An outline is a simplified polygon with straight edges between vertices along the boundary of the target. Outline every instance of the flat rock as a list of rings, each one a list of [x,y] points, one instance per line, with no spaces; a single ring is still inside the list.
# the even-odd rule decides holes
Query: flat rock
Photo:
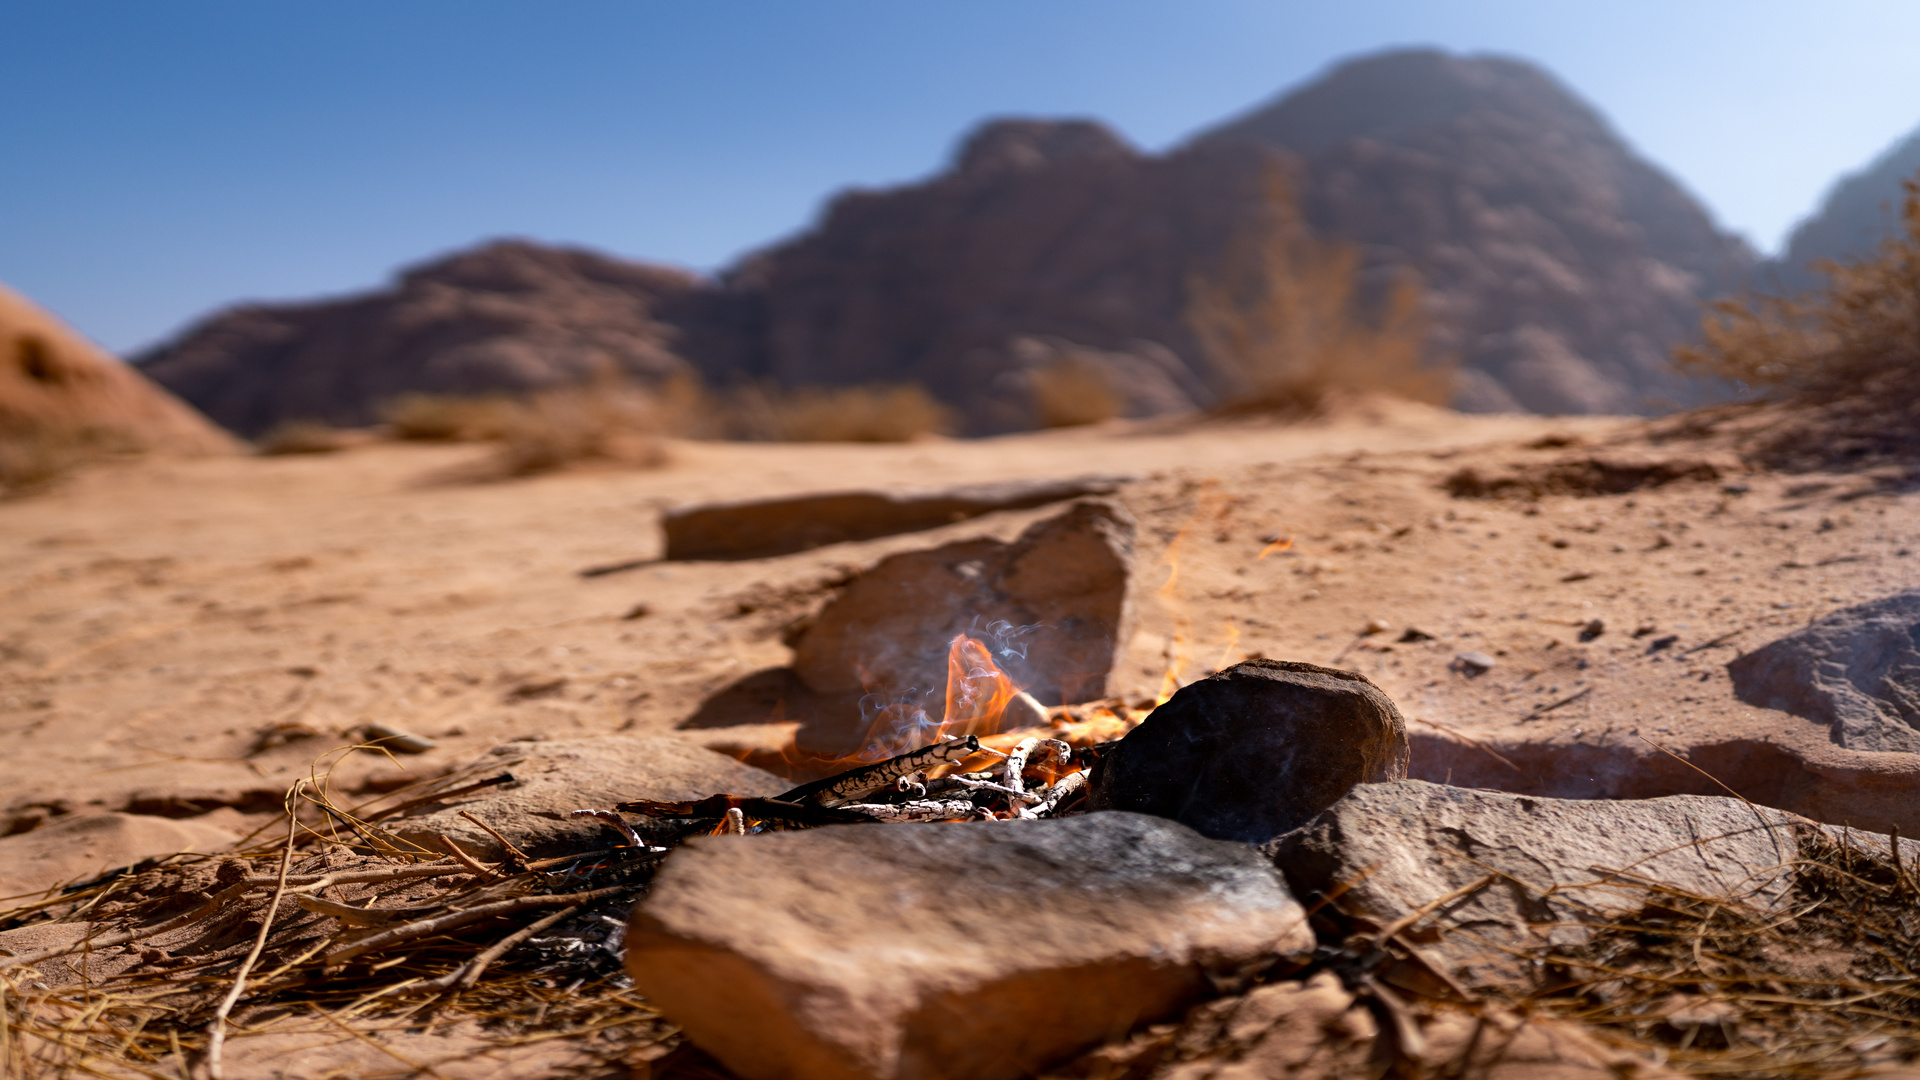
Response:
[[[535,857],[561,854],[613,838],[606,827],[590,819],[572,818],[572,810],[607,809],[619,802],[638,799],[677,801],[700,799],[716,793],[762,796],[776,795],[793,786],[790,781],[689,742],[669,737],[606,736],[582,739],[507,743],[488,752],[480,767],[513,773],[516,782],[485,789],[455,803],[423,805],[410,815],[381,825],[404,840],[436,850],[445,850],[441,836],[450,837],[467,852],[492,860],[505,854],[493,837],[460,815],[468,812]]]
[[[1176,823],[1132,814],[1091,814],[1061,820],[959,824],[834,826],[802,832],[695,839],[671,857],[634,917],[628,940],[628,968],[642,992],[701,1047],[746,1080],[835,1080],[882,1078],[995,1080],[1020,1076],[1149,1021],[1173,1014],[1207,992],[1209,974],[1313,947],[1302,909],[1254,848],[1207,839]]]
[[[1855,750],[1920,752],[1920,587],[1828,614],[1805,628],[1741,656],[1727,665],[1737,695],[1748,704],[1777,709],[1830,726],[1833,741]]]
[[[1171,817],[1211,837],[1259,843],[1300,825],[1333,804],[1357,784],[1404,778],[1409,755],[1405,723],[1391,700],[1361,674],[1302,663],[1263,659],[1247,661],[1182,688],[1100,759],[1090,782],[1090,806]]]
[[[1635,801],[1585,801],[1537,798],[1406,780],[1359,786],[1303,827],[1276,839],[1269,847],[1294,890],[1303,897],[1349,886],[1335,901],[1339,909],[1367,926],[1382,928],[1428,904],[1456,895],[1406,933],[1431,963],[1470,984],[1529,990],[1535,973],[1525,961],[1500,950],[1583,943],[1590,935],[1579,923],[1635,905],[1638,881],[1657,882],[1696,895],[1742,898],[1764,908],[1780,899],[1792,882],[1789,864],[1800,855],[1802,830],[1819,828],[1794,815],[1725,797],[1687,795]],[[1469,888],[1491,873],[1499,879],[1476,889]]]
[[[1011,543],[981,538],[890,556],[848,583],[790,642],[794,649],[793,669],[807,686],[820,693],[938,693],[946,686],[949,645],[956,635],[967,632],[994,645],[996,662],[1020,685],[1048,704],[1099,699],[1107,694],[1107,679],[1125,640],[1135,521],[1122,506],[1091,499],[1031,526]]]
[[[930,529],[998,511],[1032,508],[1079,497],[1113,493],[1122,481],[1118,478],[1094,477],[1068,480],[1020,481],[937,490],[900,492],[846,491],[688,506],[664,514],[665,558],[672,560],[746,559],[783,555],[828,545]]]
[[[239,838],[235,832],[190,819],[180,820],[118,812],[61,817],[32,831],[0,839],[0,898],[36,894],[60,885],[86,880],[145,859],[188,851],[207,852],[223,850]]]

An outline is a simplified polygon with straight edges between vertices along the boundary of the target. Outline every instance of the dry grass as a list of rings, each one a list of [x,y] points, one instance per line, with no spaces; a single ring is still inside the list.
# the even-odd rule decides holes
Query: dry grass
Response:
[[[704,405],[707,427],[721,437],[748,441],[898,443],[949,431],[953,416],[922,387],[914,384],[841,387],[805,387],[784,389],[769,383],[752,383],[707,398]]]
[[[1105,372],[1094,363],[1078,355],[1070,353],[1060,360],[1031,372],[1031,393],[1037,419],[1043,428],[1058,428],[1096,424],[1115,418],[1120,414],[1122,403]]]
[[[504,396],[465,397],[445,395],[410,394],[395,400],[383,411],[388,430],[394,438],[407,441],[454,442],[492,441],[503,436],[520,404]]]
[[[1752,296],[1713,304],[1703,323],[1704,344],[1677,349],[1676,361],[1684,370],[1736,380],[1772,400],[1797,407],[1799,413],[1755,443],[1761,457],[1773,464],[1815,466],[1920,455],[1920,181],[1908,180],[1903,204],[1901,232],[1885,241],[1874,257],[1854,263],[1821,262],[1826,287],[1795,297]]]
[[[350,433],[319,421],[307,420],[293,420],[278,424],[257,442],[257,453],[266,456],[275,456],[334,453],[348,448],[354,441]]]
[[[1222,387],[1221,413],[1317,411],[1333,391],[1381,393],[1419,401],[1445,403],[1452,393],[1452,367],[1430,362],[1421,286],[1403,277],[1370,314],[1359,285],[1360,253],[1355,246],[1318,240],[1308,230],[1285,177],[1276,170],[1267,176],[1268,194],[1261,220],[1231,243],[1215,276],[1190,281],[1187,319]]]
[[[10,422],[13,418],[0,413],[0,498],[24,496],[44,490],[79,466],[109,457],[139,452],[139,445],[126,434],[105,429]]]
[[[689,382],[672,382],[652,391],[610,378],[579,386],[542,391],[522,400],[496,395],[476,397],[409,395],[395,400],[385,411],[388,435],[401,440],[439,442],[482,442],[498,444],[496,452],[478,464],[458,471],[458,479],[480,481],[523,477],[560,470],[576,463],[599,461],[639,467],[657,466],[666,460],[665,435],[684,433],[688,416],[697,412],[698,388]]]

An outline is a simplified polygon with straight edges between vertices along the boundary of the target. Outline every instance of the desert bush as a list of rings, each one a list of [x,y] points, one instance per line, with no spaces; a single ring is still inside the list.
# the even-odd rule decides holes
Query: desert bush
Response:
[[[1266,197],[1258,220],[1230,243],[1214,277],[1190,279],[1187,320],[1223,389],[1219,412],[1300,412],[1316,410],[1334,390],[1387,394],[1443,404],[1453,391],[1451,366],[1428,362],[1429,329],[1418,280],[1403,276],[1378,304],[1367,304],[1360,288],[1361,255],[1354,245],[1319,240],[1310,233],[1284,175],[1275,169],[1266,178]]]
[[[1084,357],[1070,353],[1058,361],[1030,372],[1031,391],[1036,417],[1042,427],[1057,428],[1100,423],[1120,415],[1122,403],[1104,370]]]
[[[1824,260],[1815,266],[1825,279],[1825,286],[1791,298],[1756,294],[1711,305],[1703,321],[1703,343],[1676,350],[1676,361],[1683,370],[1731,379],[1776,402],[1810,408],[1796,427],[1774,433],[1770,455],[1800,458],[1812,453],[1853,458],[1920,451],[1920,178],[1906,181],[1900,228],[1871,258],[1846,263]]]
[[[914,384],[784,388],[765,382],[740,385],[710,398],[706,405],[710,429],[721,437],[754,441],[895,443],[949,430],[952,416],[922,387]]]
[[[292,420],[278,424],[260,439],[256,445],[258,453],[267,456],[334,453],[344,449],[351,443],[348,434],[323,422],[310,420]]]
[[[645,392],[629,386],[597,384],[543,392],[502,412],[497,441],[501,444],[492,466],[502,476],[517,477],[552,471],[576,462],[595,460],[650,467],[664,462],[666,455],[660,436],[669,426],[661,413],[659,401]]]
[[[409,394],[396,399],[384,411],[384,418],[393,437],[410,441],[458,442],[495,440],[503,436],[518,405],[510,399],[502,396],[467,397],[447,395]]]

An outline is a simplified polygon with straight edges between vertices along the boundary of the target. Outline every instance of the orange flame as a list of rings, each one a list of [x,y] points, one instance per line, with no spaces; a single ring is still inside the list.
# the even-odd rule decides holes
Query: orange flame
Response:
[[[1289,550],[1295,539],[1291,536],[1284,536],[1265,546],[1256,558],[1256,561],[1260,561],[1272,554]]]
[[[1018,690],[1009,677],[994,663],[990,650],[982,642],[961,633],[953,639],[949,651],[944,713],[939,730],[939,738],[993,734],[998,731],[1006,708]]]

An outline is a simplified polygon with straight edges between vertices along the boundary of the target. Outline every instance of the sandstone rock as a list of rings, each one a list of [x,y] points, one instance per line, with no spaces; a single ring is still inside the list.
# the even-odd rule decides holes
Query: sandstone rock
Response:
[[[1751,705],[1782,710],[1830,726],[1833,742],[1857,750],[1920,752],[1920,589],[1912,589],[1880,600],[1835,612],[1796,632],[1736,659],[1727,665],[1738,697]]]
[[[560,854],[613,839],[603,824],[568,816],[576,809],[607,809],[619,802],[638,799],[678,801],[701,799],[716,793],[762,796],[777,795],[791,787],[791,782],[686,741],[667,737],[603,736],[583,739],[509,743],[493,749],[480,765],[484,770],[512,772],[517,782],[483,790],[452,804],[425,804],[410,815],[381,825],[404,840],[435,850],[445,850],[441,835],[449,837],[470,853],[494,860],[505,854],[496,840],[461,816],[462,811],[470,813],[535,857]]]
[[[1325,971],[1304,981],[1275,983],[1195,1008],[1172,1040],[1179,1054],[1151,1072],[1151,1080],[1334,1080],[1377,1074],[1387,1059],[1378,1045],[1379,1025],[1371,1010],[1342,988],[1337,977]],[[1420,1026],[1421,1054],[1408,1056],[1418,1075],[1470,1076],[1487,1080],[1613,1080],[1625,1076],[1654,1079],[1678,1075],[1605,1044],[1571,1024],[1523,1018],[1488,1005],[1476,1015],[1444,1010],[1423,1018]]]
[[[1097,699],[1106,695],[1107,679],[1126,637],[1135,522],[1124,507],[1090,500],[1033,525],[1010,544],[983,538],[890,556],[846,585],[792,641],[795,671],[808,686],[821,693],[940,691],[946,686],[949,644],[957,634],[969,633],[995,645],[995,659],[1019,685],[1047,704]]]
[[[86,880],[148,858],[188,851],[209,852],[222,850],[239,838],[234,832],[190,819],[180,820],[121,813],[64,816],[32,831],[0,839],[0,898],[38,893],[58,885]]]
[[[1301,663],[1261,659],[1248,661],[1182,688],[1100,760],[1090,782],[1090,806],[1170,817],[1213,837],[1259,843],[1298,826],[1340,799],[1355,785],[1404,777],[1409,748],[1404,721],[1391,701],[1362,675]]]
[[[1825,282],[1813,265],[1824,258],[1847,263],[1873,257],[1881,243],[1898,235],[1902,183],[1920,171],[1920,129],[1888,148],[1862,169],[1839,178],[1827,192],[1817,212],[1799,223],[1788,237],[1785,251],[1769,267],[1788,291],[1816,288]]]
[[[139,372],[117,360],[23,297],[0,285],[0,485],[22,467],[11,468],[4,455],[33,452],[26,444],[35,440],[44,447],[39,453],[93,451],[149,450],[195,454],[235,452],[235,441]]]
[[[496,242],[406,270],[389,289],[338,300],[305,303],[244,305],[215,314],[134,360],[141,370],[233,431],[255,437],[281,422],[306,418],[350,427],[375,423],[386,403],[405,393],[468,395],[527,392],[585,383],[611,375],[651,382],[692,372],[676,347],[694,347],[724,354],[726,346],[703,345],[704,303],[695,295],[702,279],[683,271],[524,242]],[[666,311],[676,311],[678,326],[668,324]]]
[[[1136,815],[1092,814],[1055,821],[883,826],[835,826],[802,832],[697,839],[671,857],[632,920],[627,962],[638,988],[699,1045],[747,1080],[845,1080],[849,1078],[1010,1079],[1177,1010],[1206,992],[1208,974],[1312,948],[1303,912],[1253,848],[1204,839],[1178,824]]]
[[[929,529],[996,511],[1031,508],[1088,495],[1113,493],[1121,481],[1098,477],[1073,480],[1011,482],[919,492],[837,492],[684,507],[664,514],[665,558],[674,560],[758,558],[781,555],[832,544]]]
[[[1350,885],[1337,899],[1337,909],[1377,929],[1496,873],[1497,880],[1448,902],[1407,933],[1431,964],[1471,984],[1533,990],[1534,968],[1501,949],[1578,944],[1590,936],[1580,924],[1634,905],[1637,881],[1654,881],[1697,895],[1744,899],[1764,908],[1785,896],[1801,846],[1796,829],[1817,827],[1790,814],[1723,797],[1678,796],[1640,801],[1582,801],[1535,798],[1411,781],[1360,785],[1306,825],[1274,840],[1269,847],[1294,890],[1304,897]]]

